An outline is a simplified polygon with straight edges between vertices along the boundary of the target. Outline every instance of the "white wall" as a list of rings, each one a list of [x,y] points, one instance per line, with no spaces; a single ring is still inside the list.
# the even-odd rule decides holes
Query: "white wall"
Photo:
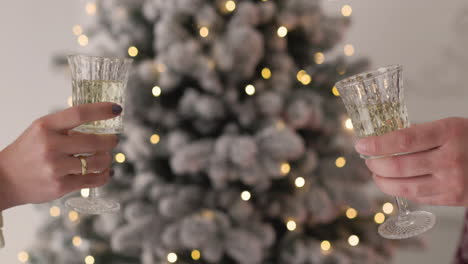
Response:
[[[356,49],[356,56],[370,56],[375,66],[397,63],[403,64],[405,68],[408,107],[413,122],[421,122],[453,115],[468,117],[468,108],[464,102],[468,97],[468,92],[461,81],[468,66],[462,47],[466,46],[468,37],[456,35],[454,29],[455,17],[468,6],[463,0],[439,1],[415,0],[394,0],[390,1],[376,0],[325,0],[327,11],[337,13],[342,5],[346,3],[352,5],[354,23],[345,42],[352,43]],[[0,148],[4,147],[17,137],[34,119],[45,114],[53,108],[64,106],[71,89],[68,81],[62,73],[51,70],[50,64],[51,56],[58,51],[78,48],[71,30],[72,25],[79,23],[83,12],[83,1],[66,1],[60,0],[38,1],[17,0],[4,2],[0,9],[0,115],[3,125],[0,131]],[[459,236],[459,230],[463,211],[459,208],[436,208],[432,207],[428,209],[436,213],[439,221],[434,231],[430,232],[427,237],[429,248],[426,252],[407,251],[398,253],[395,263],[449,263]],[[37,215],[29,205],[5,211],[6,232],[8,247],[0,252],[0,263],[17,263],[16,254],[33,242]]]
[[[51,70],[51,61],[52,55],[60,51],[66,51],[78,46],[71,30],[72,26],[79,21],[78,1],[51,0],[45,1],[16,0],[2,2],[0,9],[0,116],[1,123],[0,136],[0,148],[2,149],[11,142],[36,118],[46,114],[55,107],[65,107],[67,98],[71,93],[71,86],[63,73]],[[20,263],[17,259],[17,253],[29,245],[34,239],[34,231],[37,225],[37,214],[30,205],[7,210],[4,214],[6,226],[4,232],[7,239],[7,248],[0,251],[0,263]]]

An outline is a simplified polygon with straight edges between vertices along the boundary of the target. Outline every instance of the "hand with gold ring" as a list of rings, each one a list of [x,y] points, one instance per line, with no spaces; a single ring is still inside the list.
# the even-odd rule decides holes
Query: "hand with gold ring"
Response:
[[[103,185],[110,179],[112,158],[110,153],[119,141],[116,135],[105,135],[87,134],[71,131],[75,127],[88,122],[113,118],[121,114],[123,108],[113,103],[95,103],[93,104],[85,104],[69,108],[63,111],[48,115],[38,119],[17,139],[10,145],[0,152],[0,211],[18,205],[30,203],[41,203],[56,199],[70,192],[84,188],[98,187]],[[93,155],[80,158],[74,155],[83,153],[93,153]]]

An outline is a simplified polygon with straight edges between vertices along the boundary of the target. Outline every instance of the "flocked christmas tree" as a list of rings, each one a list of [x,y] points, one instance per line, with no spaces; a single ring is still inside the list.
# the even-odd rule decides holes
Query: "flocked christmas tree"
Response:
[[[96,2],[97,12],[84,31],[89,37],[89,48],[95,55],[134,56],[135,62],[129,83],[126,109],[126,131],[123,135],[114,166],[116,172],[113,179],[104,190],[106,197],[113,197],[122,203],[122,213],[96,216],[80,215],[64,207],[62,201],[54,201],[49,219],[40,232],[38,242],[30,252],[30,262],[40,264],[65,263],[131,264],[188,263],[235,263],[244,264],[267,263],[295,264],[346,263],[387,263],[392,254],[393,242],[377,236],[377,222],[383,221],[382,206],[384,200],[368,192],[369,173],[353,151],[351,130],[345,126],[345,111],[333,86],[336,81],[367,67],[367,61],[359,61],[349,64],[341,57],[331,59],[323,55],[339,43],[350,22],[348,16],[329,17],[324,14],[318,0],[104,0]],[[386,212],[391,213],[391,206],[387,205]]]

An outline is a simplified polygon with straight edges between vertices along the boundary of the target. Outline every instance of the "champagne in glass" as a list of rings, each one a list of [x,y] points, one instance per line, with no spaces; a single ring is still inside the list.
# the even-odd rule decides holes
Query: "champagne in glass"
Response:
[[[124,106],[125,91],[128,78],[128,73],[132,60],[124,58],[112,58],[78,55],[70,55],[68,59],[72,75],[72,100],[74,105],[102,102],[112,102]],[[91,188],[88,197],[84,198],[81,197],[71,198],[66,201],[66,205],[78,212],[92,214],[112,213],[120,210],[120,205],[118,202],[99,197],[98,188]],[[116,117],[111,119],[86,123],[74,129],[75,130],[82,133],[99,134],[117,134],[123,132],[123,117],[124,113]],[[74,156],[92,156],[94,153],[81,153]]]
[[[352,121],[354,129],[359,137],[377,136],[400,129],[409,127],[408,115],[404,101],[402,75],[402,66],[398,65],[393,65],[369,72],[359,74],[343,80],[337,83],[336,86],[346,107],[348,113]],[[431,212],[421,211],[410,212],[407,207],[407,200],[396,196],[396,202],[398,206],[398,215],[390,218],[379,226],[379,234],[384,237],[390,239],[403,239],[415,236],[425,232],[432,228],[435,223],[435,217]],[[365,159],[376,158],[384,158],[382,157],[371,157],[364,155],[360,156]],[[407,153],[396,153],[390,156],[409,154]]]

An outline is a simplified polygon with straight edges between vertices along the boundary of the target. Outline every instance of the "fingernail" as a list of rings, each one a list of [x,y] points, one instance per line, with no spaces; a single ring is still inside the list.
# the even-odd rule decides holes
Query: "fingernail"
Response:
[[[355,148],[357,152],[361,153],[366,152],[367,146],[367,144],[363,141],[365,140],[358,140],[356,143]]]
[[[114,169],[110,169],[109,173],[111,178],[112,177],[113,177],[115,172]]]
[[[112,106],[112,110],[113,114],[118,115],[122,113],[123,108],[119,105],[116,104]]]

